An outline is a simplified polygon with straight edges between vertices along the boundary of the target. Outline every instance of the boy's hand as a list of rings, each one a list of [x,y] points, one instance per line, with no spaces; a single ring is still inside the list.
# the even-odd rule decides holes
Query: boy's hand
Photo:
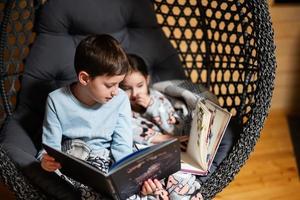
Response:
[[[163,190],[163,187],[161,183],[156,179],[152,180],[153,179],[149,179],[145,181],[144,182],[144,183],[142,187],[141,194],[145,196],[151,194],[156,194],[154,193],[160,190]]]
[[[147,108],[149,106],[151,99],[151,97],[147,94],[138,94],[135,101],[136,103],[137,104],[145,108]]]
[[[50,156],[46,153],[45,153],[42,158],[41,163],[41,167],[45,170],[49,172],[52,172],[56,170],[61,168],[61,167],[60,163],[56,162],[54,158]]]

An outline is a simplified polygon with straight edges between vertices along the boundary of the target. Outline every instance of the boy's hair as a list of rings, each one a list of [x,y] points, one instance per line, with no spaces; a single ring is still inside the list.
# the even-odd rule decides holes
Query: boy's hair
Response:
[[[95,77],[101,75],[106,75],[111,76],[118,75],[122,75],[127,73],[129,69],[129,64],[126,53],[122,48],[118,41],[109,35],[103,34],[101,35],[93,35],[89,36],[81,41],[77,47],[76,50],[74,62],[75,68],[77,75],[78,75],[80,71],[84,71],[88,73],[91,77]]]
[[[143,76],[147,77],[149,75],[147,66],[143,59],[139,56],[134,54],[127,54],[128,59],[130,66],[129,73],[136,72],[140,72]]]

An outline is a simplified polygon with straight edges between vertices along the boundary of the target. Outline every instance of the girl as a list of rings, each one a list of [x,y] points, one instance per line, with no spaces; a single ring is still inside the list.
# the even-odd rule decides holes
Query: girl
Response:
[[[130,64],[130,68],[120,86],[127,94],[129,98],[132,110],[132,119],[134,143],[149,145],[162,142],[173,137],[178,137],[182,141],[186,141],[189,136],[182,136],[182,119],[175,112],[175,110],[170,101],[161,93],[156,90],[149,88],[150,80],[146,65],[142,58],[136,55],[130,54],[129,53],[128,58]],[[141,191],[142,197],[135,195],[130,198],[132,200],[157,199],[171,200],[191,199],[193,196],[196,190],[200,188],[200,184],[194,175],[183,173],[180,171],[160,181],[150,179],[145,181]]]
[[[131,67],[128,73],[125,77],[121,84],[121,88],[126,92],[130,100],[132,111],[133,119],[134,141],[138,143],[148,145],[152,143],[158,143],[169,139],[173,136],[181,136],[181,120],[175,112],[174,108],[170,102],[163,94],[156,90],[149,88],[150,80],[146,65],[142,58],[138,56],[133,54],[129,54],[128,59]]]

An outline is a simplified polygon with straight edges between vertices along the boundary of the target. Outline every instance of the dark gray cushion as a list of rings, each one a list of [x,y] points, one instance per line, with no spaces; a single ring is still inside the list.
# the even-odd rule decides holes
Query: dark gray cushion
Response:
[[[158,25],[157,25],[151,2],[147,0],[127,0],[126,3],[121,0],[90,0],[86,1],[80,0],[51,0],[45,6],[41,13],[38,25],[38,36],[26,61],[26,66],[23,78],[18,112],[23,112],[25,106],[30,112],[35,111],[38,118],[33,128],[35,129],[43,117],[44,107],[45,100],[49,92],[61,86],[72,82],[77,79],[73,65],[75,49],[80,40],[90,34],[97,34],[106,33],[110,34],[120,41],[125,50],[130,53],[134,53],[142,56],[148,65],[154,81],[165,80],[176,78],[185,78],[183,70],[175,50],[174,50]],[[41,133],[38,131],[28,131],[35,138]]]

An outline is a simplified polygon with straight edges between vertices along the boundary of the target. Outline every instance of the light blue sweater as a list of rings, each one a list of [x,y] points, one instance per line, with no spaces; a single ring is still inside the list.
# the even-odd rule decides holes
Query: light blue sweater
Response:
[[[90,107],[79,102],[70,90],[69,86],[55,90],[49,94],[46,105],[45,117],[43,125],[43,133],[42,142],[56,149],[61,150],[61,145],[62,137],[66,137],[72,139],[76,138],[85,141],[92,151],[96,151],[105,148],[110,149],[113,158],[117,161],[132,152],[132,143],[133,139],[131,121],[131,112],[130,103],[126,94],[123,90],[119,89],[118,95],[114,97],[108,102],[104,104],[96,104]]]

